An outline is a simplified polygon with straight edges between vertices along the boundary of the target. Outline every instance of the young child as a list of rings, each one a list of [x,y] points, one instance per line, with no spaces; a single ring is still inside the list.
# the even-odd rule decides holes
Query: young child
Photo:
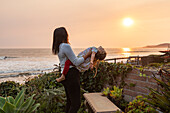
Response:
[[[102,46],[101,46],[97,48],[95,47],[90,47],[86,49],[77,55],[79,56],[77,57],[81,57],[83,56],[90,51],[92,52],[91,55],[92,56],[88,58],[84,61],[85,62],[76,67],[80,72],[83,72],[89,69],[90,67],[91,71],[96,64],[98,59],[99,60],[103,60],[106,56],[106,52]],[[73,65],[70,60],[67,60],[65,63],[64,69],[62,74],[61,77],[60,77],[56,79],[58,81],[56,82],[60,82],[66,79],[65,78],[65,77],[69,69],[70,65]]]

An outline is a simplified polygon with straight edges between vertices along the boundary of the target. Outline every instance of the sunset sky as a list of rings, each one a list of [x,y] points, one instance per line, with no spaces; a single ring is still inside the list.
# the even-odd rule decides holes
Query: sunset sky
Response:
[[[69,34],[69,40],[73,48],[85,48],[91,46],[97,46],[101,45],[106,48],[140,47],[148,45],[154,45],[162,43],[166,43],[170,42],[170,0],[0,0],[0,48],[51,48],[52,42],[52,38],[53,32],[56,27],[65,26]],[[123,19],[129,17],[135,22],[129,27],[123,25]]]

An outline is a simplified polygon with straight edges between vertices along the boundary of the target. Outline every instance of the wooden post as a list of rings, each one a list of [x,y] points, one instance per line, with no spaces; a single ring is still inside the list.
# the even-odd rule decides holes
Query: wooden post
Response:
[[[129,57],[129,64],[131,64],[131,57]]]
[[[139,55],[137,58],[137,65],[139,65]]]

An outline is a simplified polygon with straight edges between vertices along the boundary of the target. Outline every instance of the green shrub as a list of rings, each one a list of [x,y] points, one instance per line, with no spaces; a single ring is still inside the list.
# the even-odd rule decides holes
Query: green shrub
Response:
[[[154,67],[158,68],[162,66],[164,64],[162,63],[151,63],[147,65],[150,67]]]
[[[37,113],[47,113],[56,112],[60,113],[64,112],[65,100],[64,101],[65,93],[65,92],[62,86],[64,86],[60,83],[57,83],[56,81],[56,77],[60,75],[57,74],[57,75],[54,73],[47,73],[49,74],[39,75],[39,76],[32,79],[25,83],[26,92],[27,96],[29,96],[33,94],[36,94],[36,96],[34,97],[36,101],[36,103],[40,103],[41,105],[38,109]]]
[[[161,79],[157,79],[155,76],[153,77],[157,82],[157,83],[160,87],[159,86],[160,91],[158,91],[154,89],[150,88],[147,88],[150,90],[150,94],[149,95],[145,95],[145,97],[148,99],[144,101],[148,103],[151,105],[156,108],[165,113],[169,113],[170,109],[170,81],[169,76],[161,76],[163,77],[162,80]],[[161,81],[163,80],[164,80],[166,81]]]
[[[24,95],[25,91],[24,89],[20,91],[17,95],[15,99],[11,96],[5,97],[0,97],[0,112],[3,113],[30,113],[34,111],[36,111],[37,107],[41,106],[39,105],[41,104],[36,103],[38,104],[33,104],[35,103],[35,99],[34,101],[33,98],[35,95],[33,95],[25,100],[25,103],[24,100]]]
[[[109,97],[111,101],[117,105],[122,111],[124,111],[126,106],[127,106],[128,102],[123,99],[123,94],[122,96],[123,89],[115,86],[114,85],[112,90],[110,90],[110,97]]]
[[[29,80],[23,86],[17,85],[13,88],[13,85],[8,85],[8,83],[6,83],[4,88],[5,92],[1,94],[4,96],[8,94],[16,96],[17,92],[19,92],[22,87],[26,89],[25,92],[26,99],[34,94],[35,94],[34,99],[35,99],[35,103],[40,103],[40,105],[37,110],[38,113],[60,113],[64,112],[65,102],[65,92],[62,84],[56,82],[56,77],[58,77],[60,73],[54,74],[56,73],[47,73],[49,74],[39,75],[39,76]],[[97,71],[98,72],[96,77],[94,79],[93,77],[95,73],[93,71],[89,70],[81,74],[80,79],[81,84],[81,88],[86,92],[99,92],[104,88],[105,84],[111,85],[118,84],[116,80],[117,76],[121,75],[121,83],[123,83],[119,86],[123,87],[124,83],[123,80],[126,75],[126,73],[132,69],[132,67],[128,64],[124,64],[120,63],[116,64],[113,63],[101,62]],[[77,112],[80,113],[85,113],[85,107],[83,103],[84,99],[82,95],[81,96],[82,100],[81,109]],[[11,90],[7,90],[9,86],[11,87],[9,89]],[[12,94],[16,89],[16,93]],[[15,84],[15,82],[12,83]]]
[[[4,97],[8,95],[13,96],[15,98],[17,94],[21,89],[21,85],[18,84],[20,83],[16,83],[13,81],[8,81],[0,83],[0,96],[3,96]]]
[[[102,93],[103,95],[108,96],[110,93],[110,89],[107,87],[106,89],[105,87]]]
[[[105,90],[101,93],[106,96],[107,96],[109,100],[110,100],[115,104],[123,111],[124,111],[126,106],[127,106],[128,102],[123,99],[123,97],[122,93],[123,89],[122,88],[120,89],[119,87],[113,86],[112,90],[111,88],[110,90],[108,87],[103,89]]]
[[[119,89],[119,87],[113,86],[113,90],[110,90],[110,98],[111,96],[114,100],[115,98],[115,101],[119,101],[122,100],[122,93],[123,89]]]
[[[118,64],[105,62],[100,62],[97,72],[97,74],[95,78],[93,78],[95,73],[95,69],[94,72],[90,70],[87,71],[81,74],[80,79],[81,84],[82,88],[90,92],[99,92],[104,88],[106,84],[111,86],[115,85],[121,87],[119,88],[123,88],[125,85],[124,78],[125,78],[127,73],[132,70],[132,66],[130,64],[116,63]],[[116,78],[119,76],[121,76],[120,84],[119,85]]]
[[[65,92],[63,87],[61,87],[57,89],[44,89],[44,92],[40,94],[42,94],[40,98],[38,98],[37,102],[40,102],[42,105],[39,107],[38,112],[39,113],[52,113],[50,112],[55,113],[64,113],[65,103],[66,99],[65,98]]]
[[[127,107],[125,110],[126,113],[158,113],[155,109],[150,106],[151,105],[146,104],[144,100],[146,100],[146,98],[144,98],[141,96],[137,96],[136,99],[134,99],[131,103],[130,101]]]

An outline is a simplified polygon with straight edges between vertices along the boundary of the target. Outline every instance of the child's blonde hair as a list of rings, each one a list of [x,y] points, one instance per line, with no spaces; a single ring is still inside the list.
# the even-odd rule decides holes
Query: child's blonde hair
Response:
[[[106,52],[104,48],[100,46],[101,50],[100,52],[98,51],[95,56],[94,66],[96,70],[95,74],[93,78],[95,78],[96,74],[97,76],[97,72],[99,65],[100,61],[105,59],[107,53]]]
[[[95,78],[97,74],[97,71],[99,66],[100,60],[96,60],[94,63],[94,67],[96,70],[95,69],[95,74],[93,78]]]

